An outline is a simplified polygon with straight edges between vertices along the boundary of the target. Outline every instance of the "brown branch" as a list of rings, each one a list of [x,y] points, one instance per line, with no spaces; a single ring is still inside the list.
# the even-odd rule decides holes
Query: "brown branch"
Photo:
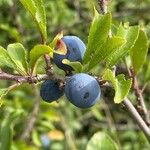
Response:
[[[137,111],[133,105],[130,101],[130,100],[126,98],[123,102],[126,107],[132,116],[133,118],[141,129],[147,138],[147,139],[149,142],[150,144],[150,129],[149,128],[144,121]]]
[[[47,54],[44,55],[44,56],[46,64],[46,69],[45,67],[47,75],[51,76],[53,73],[53,68],[51,62],[50,56]]]
[[[107,13],[107,5],[109,0],[99,0],[99,2],[100,8],[103,14]]]
[[[0,73],[0,80],[5,80],[18,81],[24,79],[25,79],[25,77],[17,75],[14,75],[6,73],[1,70]]]
[[[142,113],[144,117],[144,119],[149,126],[150,126],[150,118],[149,113],[146,107],[142,93],[142,90],[139,88],[138,81],[133,69],[131,69],[131,76],[133,80],[133,88],[135,92],[135,94],[137,98],[138,103],[138,107]]]
[[[123,103],[128,110],[129,112],[132,116],[132,117],[136,122],[147,138],[147,139],[149,142],[150,144],[150,130],[148,126],[144,121],[133,105],[130,101],[129,99],[125,98],[123,102]],[[106,83],[105,85],[104,83],[102,87],[101,85],[101,88],[108,87],[109,87],[111,86]]]
[[[2,71],[0,71],[0,80],[6,80],[15,81],[21,83],[36,83],[43,80],[51,79],[61,81],[64,79],[61,77],[55,76],[53,75],[49,76],[45,74],[41,75],[31,76],[26,76],[14,75],[6,73]]]

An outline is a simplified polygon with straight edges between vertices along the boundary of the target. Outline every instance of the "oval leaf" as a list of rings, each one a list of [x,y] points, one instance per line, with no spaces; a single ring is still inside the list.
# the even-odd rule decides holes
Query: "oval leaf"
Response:
[[[104,73],[103,75],[103,79],[111,82],[115,90],[115,94],[114,101],[116,103],[121,103],[128,94],[131,87],[132,82],[131,79],[126,80],[123,74],[121,74],[116,77],[115,76],[111,70],[107,69]]]
[[[0,67],[7,66],[11,68],[16,68],[14,63],[11,59],[7,52],[7,50],[0,46]]]
[[[111,15],[112,14],[108,13],[104,15],[100,15],[96,10],[95,12],[95,16],[92,23],[90,28],[88,40],[87,49],[84,56],[83,63],[84,64],[88,63],[88,62],[92,57],[95,58],[92,56],[98,48],[99,50],[100,48],[106,40],[108,36],[111,26]]]
[[[141,30],[140,31],[138,38],[135,43],[131,50],[130,49],[130,54],[132,63],[135,73],[139,73],[138,72],[144,63],[147,55],[148,49],[148,38],[145,32]]]
[[[108,57],[106,61],[106,65],[108,68],[113,66],[121,59],[127,54],[134,45],[138,37],[139,33],[139,27],[137,26],[133,26],[126,29],[121,25],[118,29],[117,36],[119,36],[125,39],[126,40],[126,44],[125,44],[120,48],[115,51]]]
[[[29,58],[30,56],[30,60],[29,64],[32,71],[32,72],[36,70],[35,69],[36,63],[39,58],[45,54],[50,54],[48,53],[53,52],[53,48],[52,50],[51,47],[44,45],[37,45],[32,49],[31,49],[30,54]]]
[[[27,65],[28,67],[27,62],[27,53],[25,49],[22,44],[18,43],[13,43],[15,44],[9,44],[7,48],[8,53],[10,57],[13,61],[17,67],[18,72],[19,72],[24,75],[27,74],[28,69]]]
[[[112,139],[109,135],[104,132],[98,132],[96,133],[95,133],[88,143],[87,146],[86,150],[119,150],[119,149],[116,143]]]
[[[20,0],[20,1],[28,12],[30,13],[38,28],[42,36],[42,38],[45,42],[47,38],[47,33],[46,20],[46,16],[45,9],[44,5],[43,0]]]
[[[77,61],[75,62],[71,62],[67,59],[63,59],[62,63],[65,64],[66,64],[72,67],[76,73],[81,73],[82,71],[83,67],[81,63]]]
[[[0,130],[1,128],[0,133],[0,140],[1,138],[0,145],[0,149],[3,150],[10,150],[12,138],[12,133],[11,122],[9,118],[10,117],[6,118],[2,123],[1,126]]]
[[[4,95],[5,96],[9,91],[8,88],[2,88],[4,89],[0,89],[0,101]]]
[[[88,70],[92,69],[94,67],[99,63],[102,61],[103,61],[108,57],[116,50],[122,46],[124,43],[125,45],[126,40],[120,37],[114,36],[115,37],[108,38],[106,42],[105,42],[101,48],[97,49],[94,55],[93,54],[93,59],[90,60],[89,66]]]

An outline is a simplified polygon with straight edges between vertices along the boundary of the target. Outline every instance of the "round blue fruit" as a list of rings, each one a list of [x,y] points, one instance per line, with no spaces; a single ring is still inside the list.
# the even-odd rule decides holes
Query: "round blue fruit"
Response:
[[[42,83],[40,91],[40,95],[43,100],[50,103],[51,102],[52,102],[60,98],[64,93],[64,92],[63,90],[59,88],[59,83],[57,81],[53,80],[46,80],[46,81]]]
[[[63,52],[62,48],[63,50],[64,48],[64,52],[66,47],[66,54],[64,54],[54,53],[54,58],[53,56],[54,60],[53,58],[55,64],[61,69],[66,70],[64,71],[69,71],[74,70],[69,66],[67,65],[62,63],[63,58],[64,59],[67,59],[71,61],[72,62],[77,61],[82,62],[83,57],[86,50],[86,46],[85,45],[81,40],[81,39],[76,36],[64,36],[56,45],[56,51],[61,49],[62,51]],[[65,44],[65,47],[62,45]]]
[[[99,84],[94,77],[91,76],[87,74],[81,73],[80,74],[76,74],[72,76],[66,81],[65,90],[65,94],[67,98],[71,103],[80,108],[88,108],[94,105],[100,98],[101,92]]]
[[[43,133],[40,137],[41,141],[43,147],[48,148],[51,142],[50,138],[46,135],[44,134]]]

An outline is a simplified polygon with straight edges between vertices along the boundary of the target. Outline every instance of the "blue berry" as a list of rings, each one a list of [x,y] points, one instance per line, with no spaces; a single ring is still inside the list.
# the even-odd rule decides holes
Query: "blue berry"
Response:
[[[44,134],[40,136],[41,142],[43,147],[48,148],[51,142],[50,138],[46,135]]]
[[[46,81],[42,83],[40,91],[40,95],[44,101],[49,102],[49,103],[54,101],[60,98],[64,93],[64,92],[63,90],[59,88],[59,83],[57,81],[53,80],[46,80]]]
[[[87,74],[82,73],[71,76],[66,82],[65,89],[65,94],[67,98],[71,103],[80,108],[88,108],[94,105],[100,98],[100,96],[101,92],[100,87],[98,83],[95,78]]]
[[[85,45],[81,40],[81,39],[76,36],[65,36],[59,41],[58,42],[59,45],[58,48],[56,44],[56,52],[57,50],[57,49],[61,47],[62,49],[62,46],[65,51],[65,49],[63,45],[64,44],[65,44],[66,50],[66,54],[63,55],[63,54],[54,53],[54,59],[53,59],[55,64],[61,69],[65,70],[66,71],[71,71],[72,69],[71,67],[67,65],[62,63],[63,58],[64,59],[67,59],[71,61],[72,62],[77,61],[82,62],[83,57],[86,50],[86,46]]]

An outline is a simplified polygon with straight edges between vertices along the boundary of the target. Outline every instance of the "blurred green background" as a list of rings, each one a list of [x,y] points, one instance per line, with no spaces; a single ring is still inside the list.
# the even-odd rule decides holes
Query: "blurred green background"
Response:
[[[6,123],[6,119],[11,118],[11,123],[8,125],[11,126],[12,137],[9,136],[8,130],[4,128],[4,137],[0,136],[0,140],[5,139],[12,138],[11,146],[11,150],[32,150],[45,149],[43,145],[45,140],[50,144],[47,149],[54,150],[72,150],[76,149],[81,150],[85,150],[88,142],[95,132],[100,131],[108,133],[113,140],[119,145],[121,150],[149,150],[149,145],[143,134],[129,115],[126,109],[121,105],[115,105],[113,102],[113,91],[110,89],[102,89],[103,97],[93,108],[82,110],[70,104],[63,96],[59,101],[48,104],[41,100],[39,113],[36,118],[36,122],[28,141],[20,140],[20,136],[25,129],[29,114],[30,114],[33,108],[34,101],[37,96],[33,90],[31,85],[25,84],[11,92],[1,100],[2,104],[0,108],[0,122],[1,128]],[[63,31],[65,35],[76,35],[82,39],[86,44],[90,25],[93,17],[93,6],[95,5],[99,11],[99,7],[97,1],[91,0],[43,0],[46,8],[48,29],[48,38],[50,42],[58,32]],[[25,47],[29,50],[36,44],[40,42],[39,34],[30,16],[18,0],[0,0],[0,45],[6,47],[8,44],[16,42],[22,42]],[[131,25],[140,24],[145,28],[149,37],[150,37],[150,0],[112,0],[109,5],[109,11],[111,11],[114,19],[114,24],[118,24],[118,21],[125,22],[130,22]],[[146,68],[150,67],[149,59],[145,64],[140,74],[138,75],[140,83],[148,82],[150,75],[150,71]],[[144,97],[149,107],[150,86],[147,86]],[[0,88],[6,88],[13,83],[9,81],[0,81]],[[45,73],[44,66],[42,59],[38,71],[40,73]],[[65,75],[62,71],[55,67],[54,68],[55,73]],[[100,68],[97,68],[93,71],[100,75]],[[129,95],[134,102],[135,98],[133,94]],[[142,71],[144,71],[144,76]]]

